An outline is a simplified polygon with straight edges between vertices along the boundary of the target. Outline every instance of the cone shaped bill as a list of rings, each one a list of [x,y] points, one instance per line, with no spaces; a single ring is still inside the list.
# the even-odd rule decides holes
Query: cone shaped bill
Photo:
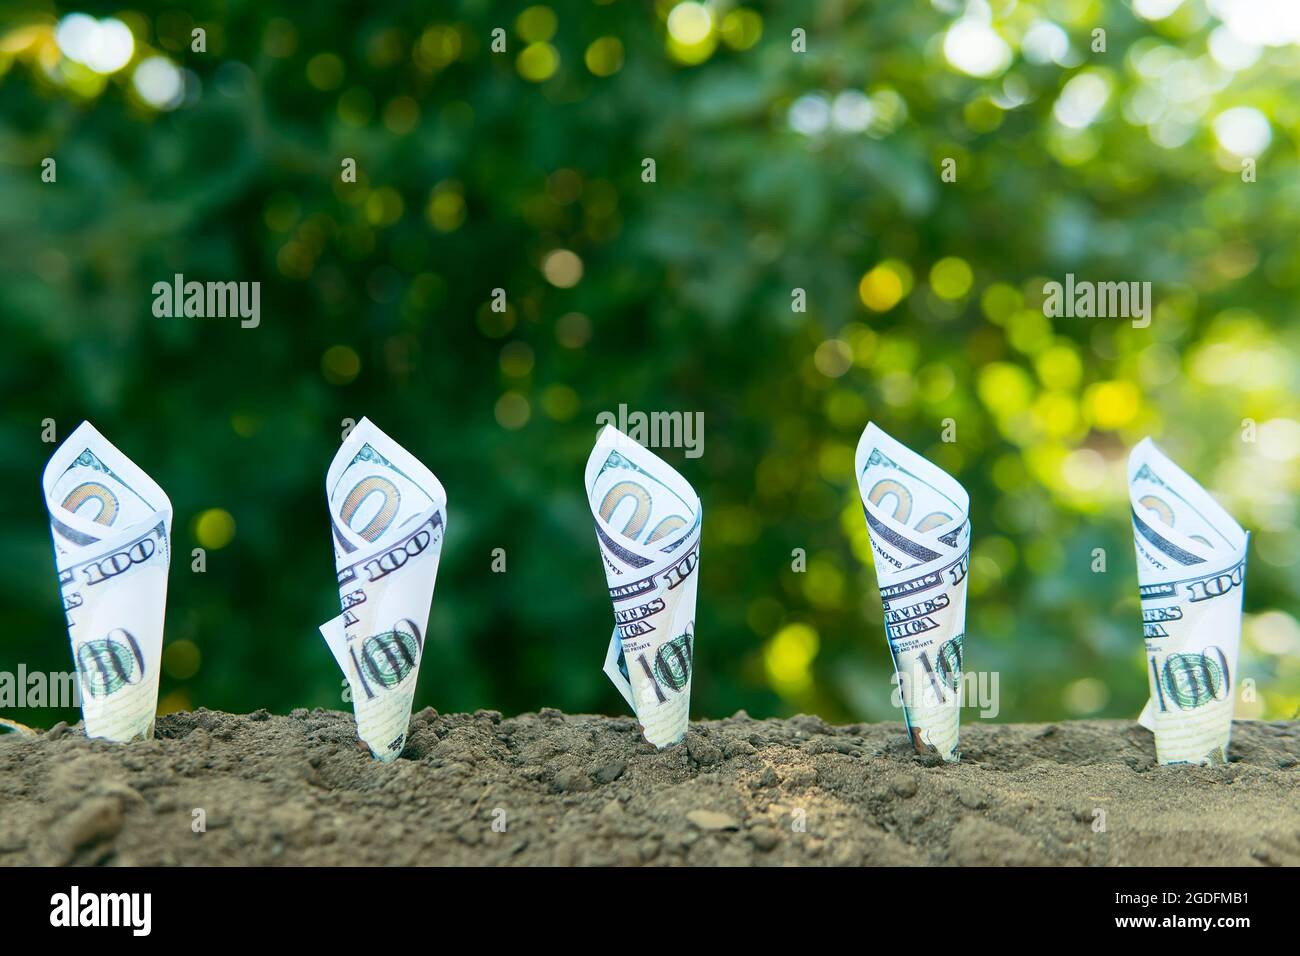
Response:
[[[1150,698],[1139,720],[1154,733],[1158,761],[1163,764],[1219,764],[1227,762],[1241,632],[1248,534],[1201,486],[1163,454],[1148,437],[1129,454],[1128,478]]]
[[[326,492],[334,544],[342,615],[322,626],[322,634],[350,684],[359,736],[381,762],[396,759],[405,745],[447,519],[445,491],[431,471],[364,417],[344,440],[327,473]]]
[[[83,422],[57,449],[44,470],[42,484],[51,523],[57,571],[79,685],[86,735],[121,742],[152,737],[156,714],[171,544],[172,505],[162,489],[88,422]]]
[[[687,730],[692,673],[702,505],[691,486],[669,465],[610,425],[599,434],[586,466],[585,485],[615,616],[615,634],[607,651],[605,670],[622,694],[630,700],[647,740],[661,748],[684,739]]]
[[[874,557],[877,581],[884,610],[886,637],[895,668],[908,732],[918,753],[938,753],[946,761],[957,761],[967,578],[970,540],[969,496],[949,474],[897,441],[872,423],[863,432],[855,456],[856,476]]]

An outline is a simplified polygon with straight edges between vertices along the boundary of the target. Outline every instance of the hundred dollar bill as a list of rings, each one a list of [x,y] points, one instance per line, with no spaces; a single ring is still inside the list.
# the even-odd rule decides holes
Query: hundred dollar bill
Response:
[[[917,753],[937,753],[946,761],[957,761],[968,560],[971,535],[968,494],[952,477],[869,422],[861,438],[856,452],[856,475],[874,556],[877,580],[884,610],[886,635],[896,674],[909,734]]]
[[[605,671],[632,707],[647,740],[661,749],[685,738],[689,716],[702,507],[692,487],[669,465],[610,425],[599,434],[586,466],[585,483],[616,622],[606,656]]]
[[[446,494],[434,474],[365,417],[347,436],[327,471],[326,492],[331,521],[342,615],[321,626],[321,633],[349,683],[359,735],[379,761],[393,761],[402,751],[407,733],[446,524]]]
[[[1227,762],[1241,631],[1248,533],[1189,476],[1165,456],[1148,438],[1132,449],[1128,472],[1150,697],[1139,721],[1154,733],[1158,761],[1162,764],[1219,764]]]
[[[57,449],[44,470],[42,484],[50,519],[60,588],[79,684],[86,736],[121,741],[152,738],[156,713],[171,543],[172,505],[160,487],[88,423],[84,421]]]

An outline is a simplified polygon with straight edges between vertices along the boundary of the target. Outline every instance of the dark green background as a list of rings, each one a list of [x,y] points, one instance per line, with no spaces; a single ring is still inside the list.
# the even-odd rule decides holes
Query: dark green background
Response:
[[[1241,676],[1258,681],[1259,700],[1238,703],[1239,716],[1290,716],[1300,704],[1295,424],[1300,377],[1295,309],[1300,283],[1300,55],[1284,45],[1192,99],[1185,143],[1162,147],[1123,108],[1138,92],[1171,97],[1179,82],[1145,79],[1137,65],[1156,47],[1173,63],[1203,64],[1214,19],[1192,1],[1167,21],[1145,22],[1120,3],[993,3],[993,24],[1012,46],[1009,69],[987,80],[964,75],[944,60],[943,38],[954,17],[921,2],[756,4],[762,39],[741,51],[723,41],[697,66],[677,62],[666,45],[667,4],[555,2],[557,70],[541,83],[521,77],[518,56],[546,16],[485,1],[441,4],[247,3],[91,5],[127,19],[140,57],[163,54],[193,73],[193,99],[172,112],[149,109],[130,90],[131,65],[96,90],[51,50],[50,27],[68,8],[11,4],[0,31],[0,390],[0,567],[0,669],[70,669],[39,476],[54,446],[41,442],[42,420],[56,420],[60,439],[88,418],[167,491],[176,509],[161,708],[340,707],[340,676],[315,627],[338,612],[323,481],[346,418],[370,417],[442,478],[450,515],[417,701],[441,709],[624,711],[600,669],[612,617],[581,481],[601,410],[703,412],[704,456],[661,452],[697,489],[705,509],[692,714],[818,712],[830,720],[893,719],[879,603],[851,473],[852,449],[868,418],[951,470],[972,495],[974,541],[965,666],[1000,673],[1001,720],[1136,714],[1146,692],[1123,459],[1149,433],[1253,531]],[[1147,330],[1113,319],[1042,319],[1042,282],[1070,273],[1092,280],[1153,281],[1157,311]],[[154,318],[151,287],[180,271],[187,279],[261,281],[262,326],[245,331],[234,319]],[[794,132],[787,119],[799,96],[868,93],[879,120],[866,131]],[[1258,108],[1273,126],[1253,184],[1214,140],[1212,117],[1234,105]],[[1071,132],[1051,115],[1063,85],[1083,69],[1105,76],[1112,92],[1095,123]],[[911,292],[883,313],[864,307],[858,281],[886,258],[907,264]],[[1018,40],[1040,16],[1069,31],[1076,65],[1027,63]],[[235,536],[191,573],[199,516],[216,508],[233,517]],[[935,292],[930,270],[948,256],[970,265],[974,286],[954,299]],[[572,289],[548,284],[540,265],[558,247],[578,253],[585,273]],[[620,38],[625,62],[612,77],[593,76],[583,54],[601,36]],[[464,213],[435,228],[426,212],[435,189],[463,195]],[[323,51],[341,58],[341,83],[321,90],[306,65]],[[496,412],[507,391],[528,401],[528,422],[506,429]],[[45,726],[71,713],[27,710],[5,715]],[[208,53],[189,52],[192,23],[208,29]],[[511,303],[505,320],[485,310],[498,286]],[[341,158],[356,157],[359,182],[339,183]],[[488,51],[492,28],[507,29],[509,52]],[[58,159],[58,183],[40,183],[43,157]],[[1027,100],[1011,109],[996,104],[1011,83]],[[793,28],[807,30],[807,54],[790,52]],[[492,549],[505,548],[508,572],[490,573]],[[943,158],[957,159],[958,182],[939,179]],[[1107,573],[1091,572],[1093,548],[1107,550]],[[791,311],[791,289],[807,290],[807,312]],[[808,572],[791,571],[792,549],[806,549]],[[1261,425],[1259,442],[1242,441],[1244,418]],[[1107,52],[1090,52],[1095,27],[1107,30]],[[657,182],[641,181],[643,158],[657,160]],[[956,421],[957,442],[938,441],[945,418]]]

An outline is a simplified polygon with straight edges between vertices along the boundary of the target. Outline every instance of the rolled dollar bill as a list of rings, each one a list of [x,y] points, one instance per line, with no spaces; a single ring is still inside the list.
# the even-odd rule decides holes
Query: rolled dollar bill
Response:
[[[874,557],[878,585],[884,610],[886,635],[894,665],[908,732],[917,753],[937,753],[946,761],[957,761],[967,577],[970,541],[969,496],[950,475],[869,423],[862,435],[856,452],[856,474]]]
[[[332,528],[342,615],[321,626],[321,633],[349,683],[359,735],[379,761],[393,761],[402,751],[407,733],[446,524],[446,494],[434,474],[367,419],[361,419],[342,444],[327,473],[326,492]]]
[[[42,484],[51,523],[56,566],[79,685],[86,735],[120,742],[152,738],[156,714],[171,543],[172,505],[161,488],[89,423],[84,421],[57,449],[45,468]]]
[[[1162,764],[1221,764],[1227,761],[1241,630],[1248,533],[1205,491],[1146,438],[1133,449],[1129,459],[1128,476],[1150,696],[1139,722],[1154,733],[1158,761]]]
[[[646,739],[660,749],[685,738],[689,717],[702,508],[694,489],[669,465],[612,426],[604,427],[586,464],[585,483],[616,622],[606,656],[605,671],[636,713]]]

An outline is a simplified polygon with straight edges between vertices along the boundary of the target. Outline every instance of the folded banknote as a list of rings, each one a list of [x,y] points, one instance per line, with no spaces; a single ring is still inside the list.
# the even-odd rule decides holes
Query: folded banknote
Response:
[[[88,422],[83,422],[57,449],[44,470],[42,484],[51,523],[56,565],[81,695],[86,736],[122,741],[152,737],[156,714],[171,545],[172,505],[162,489]]]
[[[886,636],[895,669],[908,731],[917,753],[936,753],[946,761],[957,761],[968,561],[971,535],[968,494],[951,476],[870,423],[863,432],[856,452],[856,476],[875,561],[876,575],[884,612]]]
[[[662,460],[610,425],[599,436],[585,468],[585,484],[616,622],[606,654],[605,672],[636,713],[647,741],[661,748],[682,740],[686,733],[689,715],[702,510],[700,500],[688,483]]]
[[[402,752],[407,734],[446,525],[446,496],[442,485],[430,470],[364,417],[345,438],[328,471],[326,485],[342,614],[319,629],[349,683],[359,735],[379,761],[392,761]]]
[[[1225,764],[1230,737],[1241,630],[1248,534],[1202,487],[1162,453],[1148,437],[1131,451],[1128,473],[1150,697],[1139,721],[1154,733],[1158,761],[1162,764]]]

